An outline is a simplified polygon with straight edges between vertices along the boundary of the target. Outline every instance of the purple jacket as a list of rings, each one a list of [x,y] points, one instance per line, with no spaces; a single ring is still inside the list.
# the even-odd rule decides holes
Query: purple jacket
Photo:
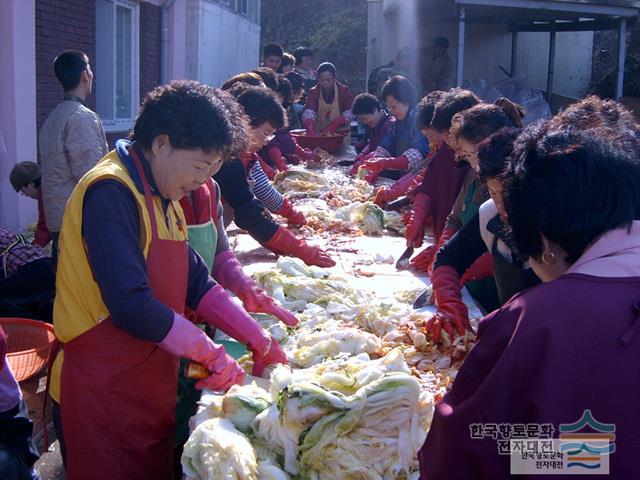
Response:
[[[455,161],[455,152],[444,141],[440,148],[435,152],[434,156],[429,162],[421,185],[417,188],[416,193],[428,194],[431,199],[431,214],[433,222],[433,233],[436,240],[440,238],[450,212],[463,184],[466,174],[470,167],[466,162],[460,163]]]
[[[276,131],[274,138],[264,147],[258,152],[265,162],[271,164],[268,154],[268,149],[274,146],[278,147],[282,155],[286,157],[295,153],[296,147],[296,142],[289,130],[285,127]]]
[[[615,451],[610,458],[610,478],[640,478],[640,438],[637,433],[640,422],[640,275],[640,222],[634,222],[634,229],[630,234],[623,229],[607,233],[584,253],[569,271],[554,281],[538,285],[515,296],[505,305],[482,320],[478,331],[478,342],[463,364],[450,391],[438,405],[427,439],[419,454],[422,479],[509,479],[509,455],[498,455],[498,438],[471,439],[472,424],[552,424],[555,430],[553,437],[558,438],[560,425],[578,422],[588,408],[598,422],[615,425]]]
[[[386,114],[375,127],[371,128],[367,127],[364,139],[366,143],[363,149],[360,153],[363,156],[371,152],[375,151],[378,146],[389,132],[396,120],[392,115]]]

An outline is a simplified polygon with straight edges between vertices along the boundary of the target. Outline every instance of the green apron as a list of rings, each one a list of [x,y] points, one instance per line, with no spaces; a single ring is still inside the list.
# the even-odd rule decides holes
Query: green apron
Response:
[[[174,444],[180,448],[187,441],[189,434],[189,419],[197,412],[197,403],[200,399],[201,395],[201,391],[195,388],[197,380],[186,378],[183,374],[184,367],[189,361],[181,357],[177,391],[176,414],[176,423],[174,439]],[[204,260],[210,273],[215,259],[218,235],[217,229],[211,218],[208,223],[197,225],[187,225],[189,244]],[[205,326],[200,326],[203,330]]]
[[[500,303],[495,278],[492,276],[479,280],[471,281],[466,283],[467,288],[485,314],[490,312],[500,307]],[[475,178],[465,196],[465,200],[461,215],[461,221],[464,226],[468,222],[479,212],[480,204],[473,203],[473,199],[478,186],[479,179]]]

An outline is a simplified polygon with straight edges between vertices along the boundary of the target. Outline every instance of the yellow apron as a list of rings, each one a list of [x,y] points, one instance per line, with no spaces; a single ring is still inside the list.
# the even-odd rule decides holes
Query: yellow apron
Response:
[[[339,96],[337,84],[334,84],[334,100],[329,104],[325,102],[321,88],[320,90],[318,111],[315,122],[316,131],[320,132],[320,131],[325,129],[342,114],[339,105]],[[348,124],[338,129],[336,133],[345,134],[344,141],[344,145],[350,145],[350,126]]]

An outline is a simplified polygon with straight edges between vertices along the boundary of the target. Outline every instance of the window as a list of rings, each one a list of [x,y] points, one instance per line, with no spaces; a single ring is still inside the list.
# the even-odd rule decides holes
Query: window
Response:
[[[107,131],[123,131],[133,127],[139,101],[139,71],[138,67],[139,49],[138,20],[138,4],[125,0],[96,0],[96,71],[95,84],[97,104],[97,111]]]
[[[248,18],[252,22],[258,24],[260,23],[260,0],[214,0],[219,4],[230,9],[239,15]]]
[[[236,0],[236,9],[239,14],[245,16],[247,16],[248,4],[247,6],[248,0]]]

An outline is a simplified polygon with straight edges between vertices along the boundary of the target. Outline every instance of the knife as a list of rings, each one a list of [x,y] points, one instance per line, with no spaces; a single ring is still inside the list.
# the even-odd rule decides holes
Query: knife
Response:
[[[409,260],[411,256],[412,256],[414,251],[414,247],[412,246],[408,246],[410,247],[407,247],[403,254],[399,257],[396,263],[396,269],[401,270],[408,269],[409,265]]]
[[[402,197],[398,199],[388,203],[384,208],[384,210],[390,211],[391,210],[398,210],[407,205],[410,205],[412,201],[410,197]]]
[[[432,285],[429,285],[416,299],[413,305],[413,309],[419,309],[433,303],[431,300],[433,289]]]

